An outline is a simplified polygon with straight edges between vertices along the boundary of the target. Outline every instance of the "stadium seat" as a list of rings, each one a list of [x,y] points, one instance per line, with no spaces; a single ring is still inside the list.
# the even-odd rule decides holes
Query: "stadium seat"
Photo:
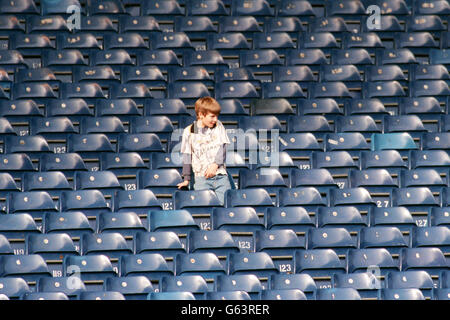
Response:
[[[122,33],[130,32],[134,32],[139,34],[143,36],[149,32],[160,32],[162,31],[157,19],[152,16],[134,16],[124,15],[119,18],[119,31]]]
[[[181,62],[174,51],[175,50],[169,49],[156,49],[154,50],[150,50],[138,53],[137,58],[137,65],[142,66],[156,66],[163,72],[168,70],[170,66],[182,66]]]
[[[267,290],[263,290],[260,294],[260,299],[263,300],[307,300],[307,299],[304,293],[297,289],[270,290],[266,289]]]
[[[19,193],[10,193],[7,199],[6,204],[6,211],[9,213],[22,213],[26,212],[30,214],[37,214],[47,211],[54,212],[58,211],[58,207],[53,200],[48,192],[44,191],[26,191]]]
[[[112,17],[108,16],[98,15],[92,15],[88,16],[82,15],[80,23],[80,29],[95,35],[95,36],[99,36],[107,34],[116,34],[118,31],[117,25],[113,24]],[[78,2],[77,5],[81,8],[80,13],[84,10]],[[67,15],[66,8],[61,14]]]
[[[379,295],[378,300],[425,300],[425,298],[421,291],[419,289],[415,288],[399,289],[394,289],[384,288],[379,291]]]
[[[105,233],[91,234],[85,234],[81,237],[80,244],[80,251],[83,256],[90,255],[104,255],[108,257],[113,264],[113,260],[118,259],[121,255],[133,253],[124,236],[117,232],[113,232],[109,233],[103,232]]]
[[[38,281],[37,279],[45,277],[52,277],[47,264],[43,258],[38,254],[29,254],[25,255],[8,255],[0,256],[1,277],[19,277],[23,279],[29,283]]]
[[[335,127],[337,133],[343,133],[352,132],[350,133],[359,132],[362,134],[365,139],[369,138],[373,133],[381,133],[381,129],[376,123],[374,119],[369,115],[352,115],[343,117],[343,116],[337,118],[337,121]]]
[[[443,132],[439,133],[432,132],[428,133],[424,133],[421,139],[422,146],[422,150],[427,150],[442,149],[448,151],[450,148],[450,146],[448,142],[448,137],[450,136],[450,132]]]
[[[214,253],[208,252],[198,252],[200,253],[177,254],[175,258],[175,273],[177,276],[184,275],[198,275],[202,276],[205,280],[214,279],[218,275],[226,275],[227,271],[224,265],[222,265],[218,258]]]
[[[276,275],[272,275],[269,279],[269,284],[268,289],[275,290],[295,289],[299,290],[304,293],[308,300],[313,298],[317,289],[316,285],[313,278],[307,274],[295,274],[281,273]]]
[[[316,285],[318,284],[317,277],[329,277],[331,280],[330,273],[346,273],[346,269],[342,262],[339,258],[335,251],[331,249],[315,249],[313,250],[297,250],[295,253],[295,273],[308,274],[316,281]]]
[[[25,173],[23,177],[22,183],[22,187],[24,191],[28,192],[35,191],[43,191],[47,192],[51,196],[59,196],[62,191],[67,190],[73,190],[69,183],[66,177],[62,172],[54,171],[49,172],[41,172]]]
[[[195,298],[199,299],[204,296],[205,293],[209,291],[207,282],[202,276],[198,275],[176,275],[178,276],[163,277],[159,283],[159,292],[163,293],[184,292],[188,292],[192,293]]]
[[[218,26],[213,25],[212,20],[207,16],[187,16],[189,17],[183,16],[185,17],[176,17],[174,23],[174,32],[183,32],[187,34],[191,38],[195,38],[200,40],[204,42],[208,34],[213,34],[218,32]]]
[[[112,276],[116,276],[116,273],[113,269],[110,259],[106,255],[97,254],[99,255],[77,256],[68,256],[64,259],[63,266],[63,277],[71,277],[79,278],[88,288],[89,284],[85,282],[89,281],[95,281],[103,283],[107,278]],[[76,272],[77,276],[73,276]]]
[[[73,122],[81,121],[85,117],[90,117],[94,116],[93,112],[90,110],[88,105],[85,100],[81,99],[82,98],[64,99],[60,98],[55,100],[49,101],[49,106],[46,110],[46,117],[66,117]]]
[[[53,301],[60,300],[69,300],[69,297],[65,294],[61,292],[34,292],[32,293],[26,293],[22,295],[21,300],[49,300]]]
[[[153,210],[149,211],[148,218],[148,229],[150,232],[163,231],[171,231],[175,232],[179,234],[181,233],[183,234],[193,230],[199,230],[200,228],[188,210],[182,209],[178,210]]]
[[[239,252],[239,248],[235,243],[232,237],[231,233],[225,230],[195,230],[188,233],[187,246],[189,253],[194,253],[209,252],[213,253],[218,256],[220,260],[222,256],[226,256],[229,252]]]
[[[20,178],[26,172],[32,172],[36,170],[31,158],[27,154],[23,153],[18,153],[14,154],[0,154],[0,160],[3,166],[0,168],[0,172],[8,173],[14,178]]]
[[[56,261],[60,261],[61,265],[64,257],[68,255],[79,255],[72,240],[68,234],[61,233],[59,234],[55,233],[53,234],[31,234],[27,236],[26,243],[26,254],[29,255],[37,254],[41,256],[45,261],[52,260],[52,264]]]
[[[289,116],[288,121],[288,131],[292,133],[309,133],[313,134],[316,139],[323,138],[328,133],[332,132],[332,128],[326,117],[322,115],[304,115],[300,116]]]
[[[105,65],[100,65],[96,66],[89,67],[85,66],[81,66],[74,68],[72,75],[74,82],[84,82],[89,81],[98,83],[99,85],[108,86],[120,82],[120,78],[114,74],[114,71],[112,67]]]
[[[158,1],[150,1],[142,3],[141,11],[141,15],[146,16],[153,16],[159,20],[164,19],[173,20],[176,16],[184,15],[184,11],[177,1],[172,0],[162,3]]]
[[[432,191],[427,187],[410,187],[406,188],[400,188],[392,190],[391,199],[391,203],[393,207],[399,206],[403,206],[408,208],[412,215],[416,223],[423,223],[427,220],[428,212],[429,208],[439,206],[438,201],[434,197]]]
[[[449,231],[448,227],[444,226],[435,226],[431,227],[417,227],[413,229],[410,239],[411,239],[411,248],[428,247],[432,247],[439,248],[445,254],[449,252]]]
[[[121,277],[136,276],[145,276],[149,280],[155,282],[159,282],[163,276],[174,276],[173,270],[169,269],[168,265],[164,258],[161,254],[153,253],[143,253],[145,254],[128,255],[124,255],[119,258],[119,273]]]
[[[214,208],[212,212],[211,219],[211,226],[212,230],[224,230],[232,233],[235,232],[240,232],[262,230],[264,229],[264,226],[257,214],[256,208],[250,204],[250,206],[246,206],[242,205],[234,207],[220,208]]]
[[[302,207],[288,206],[290,207],[280,207],[268,208],[264,216],[265,220],[265,225],[267,230],[289,229],[293,230],[297,233],[305,233],[311,228],[315,227],[313,220],[313,218],[309,216],[307,211]]]
[[[16,34],[11,36],[9,40],[9,47],[14,50],[17,50],[24,54],[40,54],[45,51],[55,49],[55,44],[50,41],[47,31],[45,34],[33,34],[31,26],[28,23],[28,27],[30,32],[29,34]],[[28,21],[32,21],[30,16]],[[62,22],[61,19],[58,21]],[[67,30],[69,29],[63,28]]]
[[[147,297],[148,300],[197,300],[194,295],[194,294],[188,291],[185,291],[181,292],[150,292]]]
[[[347,251],[352,248],[356,249],[357,247],[356,239],[353,239],[348,231],[344,228],[336,227],[332,228],[328,227],[321,227],[323,228],[311,229],[309,230],[307,236],[306,245],[309,250],[320,249],[324,249],[328,248],[333,249],[336,254],[343,254]]]
[[[340,151],[344,151],[348,152],[352,156],[358,156],[360,152],[365,150],[368,151],[370,150],[370,146],[364,137],[360,132],[341,132],[339,133],[327,133],[324,138],[324,151],[327,152]]]
[[[145,227],[142,223],[137,213],[132,211],[127,212],[125,211],[120,213],[116,212],[100,213],[98,217],[97,230],[98,233],[119,233],[125,237],[133,237],[137,232],[142,231],[146,231]]]
[[[254,98],[259,98],[260,96],[252,82],[248,81],[243,81],[237,80],[239,81],[230,81],[217,83],[215,87],[215,97],[218,99],[239,99],[243,103],[247,104]]]
[[[251,300],[251,299],[250,295],[246,292],[241,290],[235,290],[231,291],[213,292],[207,292],[205,295],[205,300]]]
[[[371,117],[375,120],[381,120],[384,116],[389,114],[383,103],[377,98],[368,99],[362,98],[364,99],[353,99],[346,102],[344,108],[346,112],[349,116],[363,115],[367,115]]]
[[[252,300],[257,300],[259,293],[263,290],[263,286],[260,279],[254,274],[231,274],[229,275],[224,275],[216,277],[215,286],[216,292],[240,291],[244,291],[249,295]]]
[[[408,248],[408,244],[404,235],[400,231],[397,227],[387,226],[375,226],[377,227],[364,228],[360,230],[359,237],[359,247],[363,249],[368,248],[385,248],[392,254],[399,254],[402,248]]]
[[[330,288],[326,289],[318,289],[316,293],[316,300],[361,300],[361,297],[357,290],[353,288]]]
[[[329,228],[343,228],[350,232],[358,232],[361,228],[369,225],[367,215],[361,215],[360,211],[356,207],[352,206],[338,206],[336,207],[319,207],[317,217],[316,219],[317,223],[317,227],[322,228],[324,227]]]
[[[409,159],[411,169],[432,169],[436,171],[440,174],[446,174],[446,168],[450,162],[449,154],[443,150],[415,150],[410,152]]]
[[[272,168],[260,168],[253,170],[247,169],[243,169],[239,171],[239,189],[262,188],[266,190],[270,194],[276,193],[280,188],[287,188],[288,186],[285,182],[279,170]]]
[[[186,253],[186,250],[176,233],[171,231],[159,231],[155,232],[138,232],[134,239],[134,251],[136,254],[153,253],[158,253],[162,255],[166,259],[169,257],[174,258],[177,253]]]
[[[338,188],[337,184],[334,180],[330,173],[327,169],[315,169],[301,170],[296,168],[291,170],[290,177],[290,187],[312,187],[316,188],[320,192],[327,192],[333,188]]]
[[[57,35],[56,42],[56,47],[62,50],[64,49],[77,50],[83,54],[93,54],[98,52],[101,50],[101,46],[99,42],[93,33],[83,32],[84,33],[79,33],[75,35],[67,36],[61,35]]]
[[[325,32],[330,32],[334,35],[338,37],[342,37],[346,33],[351,32],[347,25],[345,21],[342,17],[334,16],[330,16],[324,17],[320,17],[312,22],[310,26],[310,31]]]
[[[279,273],[279,270],[275,266],[269,254],[265,252],[253,252],[246,253],[243,252],[239,253],[230,253],[227,260],[228,266],[228,275],[250,274],[248,273],[256,275],[260,279],[269,277],[270,275]]]
[[[0,237],[0,255],[5,255],[14,254],[14,252],[8,239],[7,239],[5,235],[1,234]]]
[[[74,243],[78,244],[79,240],[84,233],[95,233],[94,227],[90,223],[87,216],[83,212],[77,211],[72,211],[70,212],[46,213],[43,217],[43,225],[42,230],[47,234],[60,233],[64,233],[69,235]]]
[[[389,173],[389,171],[385,169],[365,169],[361,170],[351,170],[349,174],[349,188],[355,188],[362,187],[366,189],[371,194],[372,198],[379,199],[374,201],[389,201],[390,191],[394,188],[398,187],[398,183],[395,182]]]
[[[309,49],[320,49],[326,54],[330,53],[332,49],[341,48],[337,41],[334,35],[330,32],[316,32],[314,31],[312,32],[303,33],[299,34],[297,41],[297,45],[302,48]]]
[[[22,190],[21,189],[14,180],[14,178],[9,173],[5,172],[1,173],[0,174],[0,190],[3,192],[15,192],[13,191],[19,192]]]
[[[99,171],[95,172],[76,172],[74,178],[75,186],[75,190],[98,190],[102,192],[105,196],[114,194],[114,192],[123,189],[118,180],[115,174],[109,171]]]
[[[1,294],[9,298],[9,300],[18,300],[23,294],[32,292],[32,290],[28,284],[23,278],[19,277],[1,277],[0,282],[2,285],[0,291]],[[45,280],[45,277],[41,278]]]
[[[110,277],[105,280],[103,285],[106,292],[111,291],[120,292],[124,296],[126,300],[146,300],[147,296],[150,292],[154,292],[154,289],[149,279],[143,276],[136,276],[132,276],[120,277]]]
[[[371,140],[371,151],[391,150],[397,150],[401,155],[406,155],[410,150],[419,149],[412,137],[408,132],[393,132],[391,133],[386,133],[380,134],[376,133],[372,135]]]
[[[280,256],[293,256],[294,251],[297,249],[305,249],[305,244],[301,242],[294,231],[290,229],[282,229],[278,230],[265,230],[255,231],[254,234],[255,252],[265,252],[269,254],[272,258]]]
[[[387,202],[382,202],[379,207],[372,208],[369,213],[370,217],[370,226],[391,226],[396,227],[402,232],[411,232],[413,228],[416,224],[409,210],[405,207],[390,207],[386,206]]]
[[[23,56],[18,50],[1,50],[0,64],[5,71],[13,71],[18,67],[26,67],[27,65]]]
[[[362,187],[358,187],[354,188],[330,189],[329,192],[329,200],[330,206],[346,206],[351,205],[356,207],[360,212],[362,214],[369,211],[371,207],[372,208],[376,206],[375,202],[372,198],[368,190]]]
[[[190,40],[188,36],[185,32],[166,32],[165,34],[161,33],[151,34],[149,41],[151,44],[151,50],[158,50],[162,49],[171,50],[176,54],[179,54],[183,55],[188,52],[196,50],[195,49]]]
[[[430,191],[434,192],[438,192],[447,185],[447,177],[442,177],[436,170],[432,169],[428,169],[418,168],[420,169],[406,170],[402,170],[400,177],[400,187],[404,188],[413,187],[427,187]]]
[[[126,300],[124,295],[122,293],[115,291],[110,292],[112,291],[107,292],[103,291],[85,291],[87,292],[82,292],[77,296],[79,300],[109,300],[107,301],[116,300]]]
[[[5,136],[3,150],[5,154],[20,153],[25,153],[33,160],[37,159],[43,154],[52,152],[46,139],[39,135],[34,136]]]
[[[431,247],[423,247],[419,248],[412,248],[402,249],[401,254],[401,271],[416,270],[422,270],[428,272],[431,276],[438,275],[442,271],[448,269],[448,263],[447,263],[443,252],[439,248]]]
[[[431,277],[427,272],[423,271],[403,271],[401,272],[391,272],[387,275],[386,280],[386,288],[393,289],[408,289],[415,288],[421,290],[422,294],[427,298],[431,298],[434,286],[433,281]]]
[[[280,189],[278,195],[278,207],[300,206],[306,209],[309,215],[317,214],[318,208],[323,207],[327,205],[327,201],[326,196],[322,197],[320,193],[316,188],[312,187],[295,187],[297,188]]]
[[[379,271],[379,276],[385,276],[388,272],[393,271],[400,271],[399,267],[398,262],[394,260],[392,256],[386,248],[371,248],[367,249],[352,249],[348,251],[347,256],[347,269],[349,274],[361,273],[365,273],[371,271]],[[377,269],[372,268],[377,265]]]
[[[376,169],[383,169],[388,171],[394,181],[398,183],[398,179],[394,178],[394,175],[398,176],[401,169],[408,169],[408,163],[402,159],[402,157],[399,151],[395,149],[387,149],[389,150],[369,151],[365,151],[361,152],[360,157],[361,170]]]
[[[378,294],[378,289],[381,289],[381,284],[378,278],[372,274],[368,273],[356,273],[352,274],[350,273],[348,274],[335,274],[332,279],[332,287],[337,289],[338,288],[353,288],[358,292],[362,299],[376,299]]]

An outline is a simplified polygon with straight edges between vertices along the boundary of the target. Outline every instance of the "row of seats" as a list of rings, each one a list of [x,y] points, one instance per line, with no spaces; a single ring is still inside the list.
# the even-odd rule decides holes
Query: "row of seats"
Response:
[[[419,49],[421,45],[426,48],[449,48],[449,41],[450,33],[440,30],[447,30],[438,17],[442,28],[435,31],[393,32],[393,40],[383,42],[376,32],[353,33],[342,28],[336,32],[332,29],[323,31],[315,29],[311,32],[298,31],[297,34],[285,32],[252,33],[250,39],[241,32],[211,33],[199,31],[205,40],[200,42],[205,50],[216,50],[224,52],[257,49],[272,49],[279,53],[285,53],[287,49],[306,48],[323,48],[327,50],[334,48],[348,49],[353,48],[367,48],[372,51],[378,48],[408,48],[412,51],[419,53],[425,51]],[[189,36],[188,32],[166,32],[150,34],[147,42],[140,34],[134,32],[106,35],[99,39],[93,34],[87,31],[74,34],[57,34],[56,41],[51,41],[47,32],[43,34],[36,33],[11,35],[8,46],[3,49],[17,50],[24,54],[43,52],[50,50],[77,49],[87,52],[102,50],[125,49],[129,52],[135,54],[144,50],[171,49],[179,53],[195,51],[196,47],[194,35]],[[60,20],[64,21],[61,16]]]
[[[315,19],[304,19],[298,16],[288,16],[266,17],[262,20],[250,15],[244,16],[220,16],[198,15],[176,16],[160,25],[158,16],[136,16],[126,15],[120,16],[117,20],[108,16],[100,15],[88,16],[82,15],[80,21],[80,30],[93,33],[101,36],[119,34],[136,33],[144,36],[162,32],[183,32],[190,36],[206,36],[217,33],[222,34],[233,32],[240,32],[246,35],[255,35],[259,33],[286,32],[291,34],[295,32],[329,32],[340,34],[351,32],[373,32],[383,34],[401,32],[432,32],[447,31],[447,19],[445,15],[416,13],[405,18],[396,16],[392,14],[380,16],[380,29],[369,29],[367,16],[362,16],[360,22],[346,16],[333,16],[315,17]],[[72,31],[61,12],[45,15],[28,17],[25,23],[20,23],[19,19],[13,14],[3,14],[3,32],[7,31],[13,35],[44,33],[51,36],[59,34],[68,34]],[[76,28],[73,32],[80,32]]]
[[[178,253],[213,253],[219,255],[225,255],[235,252],[265,252],[273,256],[292,256],[295,250],[302,249],[314,250],[321,249],[332,249],[339,254],[345,254],[349,249],[384,248],[391,254],[406,254],[403,249],[431,247],[441,250],[442,254],[450,254],[450,231],[447,225],[428,227],[410,227],[409,242],[399,228],[390,226],[379,226],[365,227],[361,222],[347,221],[315,229],[313,224],[308,225],[304,222],[303,227],[309,228],[304,236],[298,237],[293,229],[278,229],[264,230],[264,225],[259,221],[255,223],[243,222],[220,226],[215,230],[199,230],[199,226],[192,219],[179,224],[168,225],[167,221],[155,220],[153,214],[150,218],[149,229],[154,231],[147,232],[136,214],[120,213],[118,214],[99,214],[98,234],[91,228],[87,219],[80,221],[81,215],[70,217],[73,223],[78,217],[78,227],[69,225],[70,221],[66,221],[66,230],[79,240],[73,240],[68,233],[59,233],[55,228],[55,218],[47,215],[43,227],[47,233],[43,235],[29,219],[27,227],[11,226],[12,221],[26,223],[25,216],[14,218],[1,219],[9,223],[2,227],[1,244],[1,254],[5,255],[22,252],[29,255],[38,254],[47,259],[72,255],[106,254],[112,258],[118,258],[122,255],[148,252],[161,253],[172,258]],[[252,242],[243,247],[239,247],[240,240],[232,235],[239,236],[238,230],[245,227],[250,234],[246,239]],[[339,227],[346,224],[351,227],[360,227],[355,237],[345,228]],[[178,232],[188,232],[187,239],[180,240],[174,232],[164,230],[178,230]],[[20,235],[25,236],[20,252],[18,245],[10,241],[18,242],[19,238],[12,239]],[[228,258],[229,268],[234,266],[233,258]],[[65,231],[60,222],[60,231]],[[220,221],[220,217],[214,219]],[[127,239],[133,242],[127,243]]]
[[[366,9],[371,5],[378,5],[382,14],[391,14],[401,17],[412,13],[419,14],[427,14],[446,15],[450,11],[450,7],[447,1],[401,0],[378,1],[357,0],[338,3],[323,0],[314,2],[301,0],[248,0],[244,2],[237,0],[205,0],[199,1],[179,0],[159,1],[155,0],[149,1],[142,1],[136,0],[123,2],[118,0],[112,1],[99,0],[95,1],[75,0],[66,0],[56,3],[44,1],[38,5],[39,1],[27,0],[19,5],[5,1],[0,8],[0,14],[18,14],[22,16],[30,16],[54,14],[66,14],[66,8],[71,5],[77,5],[82,13],[90,16],[105,15],[112,17],[134,14],[145,16],[152,16],[172,20],[177,17],[186,15],[191,16],[203,15],[214,16],[254,16],[258,18],[276,16],[299,16],[307,18],[321,15],[332,16],[342,16],[347,17],[351,15],[360,17],[366,15]]]
[[[255,275],[231,276],[217,276],[217,290],[209,291],[205,280],[200,276],[175,276],[176,284],[165,277],[161,286],[164,291],[154,286],[144,276],[132,276],[117,278],[108,278],[104,284],[103,291],[88,291],[83,284],[77,289],[69,289],[62,284],[68,281],[68,278],[62,278],[58,281],[48,281],[48,278],[40,278],[38,291],[33,292],[22,278],[0,278],[2,282],[9,285],[13,288],[0,295],[2,300],[109,300],[251,300],[359,300],[363,299],[392,300],[449,300],[449,288],[433,288],[430,283],[424,282],[421,288],[409,288],[406,284],[395,285],[400,282],[396,279],[403,275],[416,279],[420,279],[421,274],[413,272],[400,272],[391,274],[393,287],[378,289],[370,283],[371,279],[369,275],[363,273],[344,276],[336,274],[333,279],[337,284],[330,288],[320,288],[316,286],[313,279],[304,274],[291,275],[291,277],[287,277],[275,275],[271,277],[271,287],[266,289]],[[342,283],[346,280],[354,280],[350,285]]]
[[[302,170],[290,167],[272,168],[262,168],[254,170],[246,169],[240,169],[236,178],[239,189],[263,188],[270,192],[279,192],[280,199],[287,194],[282,193],[282,188],[305,188],[312,187],[321,192],[330,192],[329,199],[335,198],[335,192],[329,190],[341,188],[364,188],[368,195],[378,192],[392,193],[396,189],[420,187],[426,187],[432,192],[447,191],[443,188],[449,187],[448,168],[440,168],[436,165],[436,169],[421,168],[409,170],[405,169],[398,170],[394,179],[387,169],[371,169],[361,170],[350,168],[341,176],[335,180],[328,169],[316,169]],[[123,184],[133,182],[134,189],[150,189],[157,197],[161,194],[171,194],[177,190],[177,185],[183,180],[179,170],[175,169],[138,169],[126,176],[127,180],[121,183],[119,179],[127,173],[122,169],[114,173],[114,169],[94,172],[82,171],[75,172],[73,179],[68,178],[60,171],[36,172],[25,172],[19,185],[9,173],[0,173],[0,189],[6,193],[44,191],[53,196],[61,196],[64,191],[98,189],[106,196],[118,191],[132,188]],[[443,203],[447,201],[444,194],[442,195]],[[22,196],[10,194],[12,198]]]
[[[164,75],[158,66],[123,66],[118,76],[112,66],[102,64],[92,66],[84,65],[74,66],[70,73],[69,82],[77,83],[85,81],[93,81],[103,86],[124,83],[143,83],[155,87],[159,85],[166,86],[168,82],[187,81],[197,81],[210,87],[223,82],[246,81],[251,83],[259,90],[264,89],[264,82],[298,82],[302,85],[315,82],[342,81],[349,86],[358,86],[363,82],[378,81],[396,81],[403,85],[412,84],[419,80],[444,80],[448,83],[450,76],[444,64],[431,65],[409,64],[404,72],[398,65],[383,65],[379,66],[362,64],[321,64],[319,69],[313,68],[315,72],[307,65],[282,65],[280,61],[272,60],[272,69],[266,71],[264,79],[258,79],[258,68],[268,67],[270,62],[262,66],[257,67],[251,66],[243,66],[239,68],[230,68],[222,64],[217,66],[216,70],[210,70],[212,74],[203,66],[169,66]],[[57,80],[58,73],[49,66],[44,68],[28,69],[19,69],[15,72],[8,73],[4,70],[0,70],[1,82],[10,85],[15,92],[26,83],[37,82],[51,86],[55,83],[67,82],[67,73],[64,79]],[[254,52],[253,55],[259,57],[259,53]],[[268,55],[269,51],[259,52]],[[54,85],[51,90],[57,90]]]

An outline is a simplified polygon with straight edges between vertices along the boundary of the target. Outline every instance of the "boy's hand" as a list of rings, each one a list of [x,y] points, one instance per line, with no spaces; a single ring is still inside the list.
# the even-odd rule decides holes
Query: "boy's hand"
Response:
[[[208,178],[214,177],[216,174],[218,167],[219,166],[215,163],[214,163],[210,165],[207,169],[205,173],[205,177]]]
[[[180,189],[184,187],[187,187],[189,184],[189,182],[190,181],[186,180],[178,184],[177,185],[178,189]]]

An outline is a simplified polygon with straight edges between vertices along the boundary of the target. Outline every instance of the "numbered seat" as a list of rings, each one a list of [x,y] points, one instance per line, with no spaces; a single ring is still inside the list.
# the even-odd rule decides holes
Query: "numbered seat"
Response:
[[[169,269],[169,267],[167,263],[162,255],[157,253],[142,253],[144,254],[128,255],[124,255],[119,258],[119,272],[121,277],[136,276],[142,276],[146,277],[149,281],[159,282],[163,276],[174,276],[173,270]]]
[[[133,32],[129,32],[120,34],[121,35],[113,34],[105,34],[103,38],[104,46],[104,50],[121,49],[126,49],[130,53],[135,54],[140,51],[149,50],[149,45],[145,42],[143,37],[138,33]]]
[[[167,97],[170,98],[180,99],[186,104],[193,104],[198,96],[211,96],[211,92],[209,90],[206,85],[201,82],[195,81],[179,81],[177,82],[173,82],[169,84],[166,91],[167,93]]]
[[[287,32],[279,31],[274,32],[254,33],[253,42],[253,49],[273,49],[279,54],[285,53],[290,49],[295,49],[296,45],[291,37]]]
[[[31,234],[37,234],[41,233],[37,225],[32,216],[27,213],[18,213],[14,214],[2,214],[0,217],[0,222],[2,223],[0,227],[1,234],[5,237],[8,243],[5,242],[5,254],[11,253],[10,248],[12,249],[14,253],[20,254],[20,253],[24,254],[26,245],[26,237]]]
[[[357,156],[360,152],[365,150],[368,151],[370,150],[370,146],[362,134],[358,132],[342,132],[340,133],[327,133],[324,138],[325,152],[340,151],[346,151],[352,156]]]
[[[106,1],[98,0],[93,3],[92,8],[90,8],[86,9],[87,13],[94,16],[97,15],[105,15],[120,16],[118,15],[126,14],[125,8],[122,2],[114,0],[112,1]]]
[[[337,184],[334,180],[330,173],[327,169],[312,169],[306,170],[292,169],[290,176],[290,187],[312,187],[316,188],[320,192],[327,192],[331,188],[338,188]]]
[[[343,113],[335,99],[327,97],[322,97],[316,98],[312,98],[307,100],[301,100],[297,111],[298,115],[304,115],[302,116],[311,115],[320,115],[324,116],[328,120],[335,119],[338,115],[342,115]]]
[[[124,15],[119,17],[119,29],[121,33],[128,32],[134,32],[144,36],[148,31],[153,32],[160,32],[162,31],[157,19],[152,16],[134,16]]]
[[[331,53],[332,49],[340,47],[335,36],[330,32],[316,32],[308,32],[303,34],[299,34],[297,41],[297,44],[303,48],[308,49],[320,49],[326,54]]]
[[[124,296],[126,300],[146,300],[147,296],[150,292],[154,292],[154,288],[149,279],[143,276],[127,276],[125,277],[110,277],[105,280],[103,285],[104,287],[104,291],[109,291],[120,292]]]
[[[274,67],[284,65],[278,53],[273,49],[250,49],[248,50],[241,50],[239,53],[239,66],[245,68],[249,70],[254,74],[257,79],[261,80],[265,79],[262,73],[267,72],[269,75],[270,80],[272,80],[273,70]]]
[[[27,154],[32,160],[38,159],[43,154],[52,152],[46,139],[43,136],[38,135],[34,136],[23,136],[25,137],[17,136],[4,136],[4,154],[23,153]]]
[[[275,266],[269,254],[265,252],[255,252],[251,253],[230,253],[228,257],[228,274],[233,275],[242,274],[246,274],[250,273],[255,275],[259,278],[265,278],[270,276],[270,275],[279,273],[278,269]]]
[[[51,42],[48,36],[43,34],[34,34],[30,33],[28,34],[14,34],[10,36],[9,42],[9,46],[11,49],[18,50],[24,54],[42,54],[40,53],[47,50],[56,49],[55,44]],[[30,24],[32,20],[31,16],[29,21],[26,26],[32,31]],[[62,20],[58,19],[61,24]],[[54,17],[54,21],[58,20]],[[67,30],[69,29],[62,27]],[[50,33],[48,30],[45,31]]]
[[[176,169],[156,169],[154,170],[142,170],[138,171],[137,179],[138,183],[138,189],[149,189],[154,193],[156,197],[172,197],[173,193],[177,190],[177,184],[182,183],[182,178],[180,172]]]
[[[410,64],[417,64],[418,62],[416,58],[414,53],[408,48],[403,48],[391,49],[387,48],[383,50],[380,49],[376,54],[377,61],[380,61],[380,65],[384,65],[393,64],[397,65],[401,67],[409,67]],[[432,50],[434,49],[429,49]]]
[[[323,151],[323,147],[321,147],[317,139],[313,133],[280,133],[279,138],[280,143],[279,148],[280,151],[285,152],[291,157],[294,163],[303,169],[310,169],[311,167],[310,163],[311,159],[311,155],[313,151]]]
[[[429,188],[425,187],[410,187],[406,188],[400,188],[392,190],[391,199],[392,206],[400,206],[407,207],[413,216],[415,221],[422,219],[426,220],[428,213],[429,208],[439,206],[439,205],[433,194]]]
[[[304,241],[300,240],[294,231],[289,229],[284,230],[265,230],[255,231],[254,234],[255,252],[266,252],[271,256],[273,260],[277,259],[277,263],[281,262],[280,261],[280,256],[283,256],[283,260],[291,260],[294,254],[294,251],[298,249],[306,249]],[[286,259],[285,256],[290,257],[290,259]]]
[[[93,54],[98,52],[102,49],[99,42],[93,33],[87,32],[83,32],[76,35],[63,36],[65,35],[57,35],[56,40],[56,47],[60,49],[65,49],[76,50],[80,51],[83,55],[86,54]]]
[[[98,171],[96,172],[79,172],[75,173],[75,190],[88,190],[92,189],[101,191],[105,195],[113,195],[115,191],[121,190],[123,189],[118,180],[115,174],[109,171]]]

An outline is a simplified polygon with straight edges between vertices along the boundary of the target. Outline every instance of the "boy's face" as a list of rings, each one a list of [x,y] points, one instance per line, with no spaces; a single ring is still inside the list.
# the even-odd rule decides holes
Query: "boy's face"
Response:
[[[213,128],[215,125],[218,119],[218,117],[217,115],[210,112],[205,113],[207,114],[200,113],[200,119],[202,123],[203,126],[206,127]]]

